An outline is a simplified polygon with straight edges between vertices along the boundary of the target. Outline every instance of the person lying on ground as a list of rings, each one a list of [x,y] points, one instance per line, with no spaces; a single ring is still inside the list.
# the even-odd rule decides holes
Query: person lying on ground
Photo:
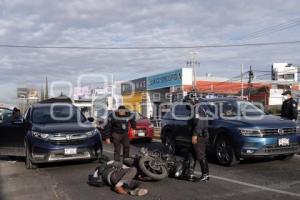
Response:
[[[142,196],[147,194],[149,190],[141,188],[140,187],[141,183],[133,179],[137,177],[137,169],[134,167],[129,167],[125,165],[120,162],[114,161],[109,161],[105,163],[103,163],[98,167],[97,167],[93,176],[89,181],[92,182],[94,177],[94,180],[99,180],[100,175],[106,185],[111,186],[113,190],[119,194],[128,195]],[[94,184],[89,183],[92,185]]]

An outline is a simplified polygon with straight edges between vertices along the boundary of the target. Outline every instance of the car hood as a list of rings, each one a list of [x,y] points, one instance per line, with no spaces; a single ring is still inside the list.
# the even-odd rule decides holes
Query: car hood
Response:
[[[258,119],[250,118],[243,118],[236,120],[225,120],[238,126],[252,127],[263,128],[269,129],[267,128],[285,128],[296,127],[296,123],[290,120],[287,120],[277,116],[268,115],[264,115],[263,117]]]
[[[94,128],[92,125],[92,123],[84,123],[80,124],[76,123],[56,123],[54,124],[33,124],[32,126],[32,130],[35,131],[46,133],[78,133],[87,132],[93,130]]]

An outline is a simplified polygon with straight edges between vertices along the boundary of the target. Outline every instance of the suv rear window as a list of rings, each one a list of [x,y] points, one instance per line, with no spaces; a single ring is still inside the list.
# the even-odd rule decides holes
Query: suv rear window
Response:
[[[174,110],[175,108],[175,112],[174,112],[176,116],[180,116],[189,117],[191,115],[191,111],[192,110],[188,109],[187,105],[175,105]]]

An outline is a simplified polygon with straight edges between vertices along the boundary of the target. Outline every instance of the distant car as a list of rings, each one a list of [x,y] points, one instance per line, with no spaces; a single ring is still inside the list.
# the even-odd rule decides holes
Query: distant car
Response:
[[[102,154],[102,140],[100,132],[92,125],[92,118],[85,118],[78,108],[72,105],[57,105],[49,103],[44,104],[34,104],[25,112],[24,124],[26,135],[23,142],[25,145],[26,167],[29,169],[35,168],[37,164],[51,162],[75,160],[89,160],[98,159]]]
[[[267,115],[261,110],[250,102],[231,98],[218,98],[220,99],[203,100],[204,104],[200,107],[212,118],[209,122],[209,136],[208,153],[214,157],[220,165],[231,166],[239,163],[242,158],[267,157],[271,156],[283,160],[292,158],[294,154],[299,152],[300,135],[299,128],[295,122],[271,115]],[[165,114],[162,120],[162,127],[161,138],[163,143],[169,151],[174,152],[187,147],[191,148],[192,126],[189,116],[191,115],[191,110],[185,105],[178,105],[174,104],[169,113]]]
[[[135,116],[136,124],[136,129],[130,128],[128,132],[128,136],[130,141],[132,141],[138,139],[146,139],[151,142],[154,136],[154,127],[150,120],[146,117],[137,112],[134,112]],[[112,114],[113,111],[109,110],[108,111],[101,115],[102,116],[98,118],[98,127],[100,131],[104,131],[106,123],[107,123],[107,117]]]
[[[137,112],[135,113],[136,119],[136,129],[132,129],[132,127],[128,132],[128,134],[130,141],[137,139],[142,139],[140,138],[147,139],[148,141],[152,141],[154,134],[154,127],[150,120],[139,113]]]

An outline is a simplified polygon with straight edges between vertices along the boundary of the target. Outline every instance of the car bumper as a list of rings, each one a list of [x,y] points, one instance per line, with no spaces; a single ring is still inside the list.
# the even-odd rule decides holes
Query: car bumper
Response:
[[[84,143],[76,145],[55,145],[45,141],[41,141],[38,139],[33,139],[29,145],[30,159],[31,159],[33,163],[38,163],[57,162],[62,161],[79,160],[83,160],[98,159],[102,154],[102,145],[100,141],[96,141],[92,139],[87,139]],[[70,155],[66,155],[65,153],[65,149],[72,149],[70,148],[75,149],[76,147],[76,153]]]
[[[149,128],[147,129],[143,129],[131,130],[129,134],[129,139],[132,140],[137,139],[148,138],[152,139],[154,135],[154,130],[153,128]],[[140,131],[142,132],[139,132]]]
[[[245,137],[244,142],[244,144],[241,150],[241,157],[262,157],[267,156],[286,155],[290,154],[299,153],[300,151],[300,135],[296,135],[269,137],[260,138],[256,137]],[[289,145],[283,146],[279,146],[279,139],[284,139],[289,139]]]

